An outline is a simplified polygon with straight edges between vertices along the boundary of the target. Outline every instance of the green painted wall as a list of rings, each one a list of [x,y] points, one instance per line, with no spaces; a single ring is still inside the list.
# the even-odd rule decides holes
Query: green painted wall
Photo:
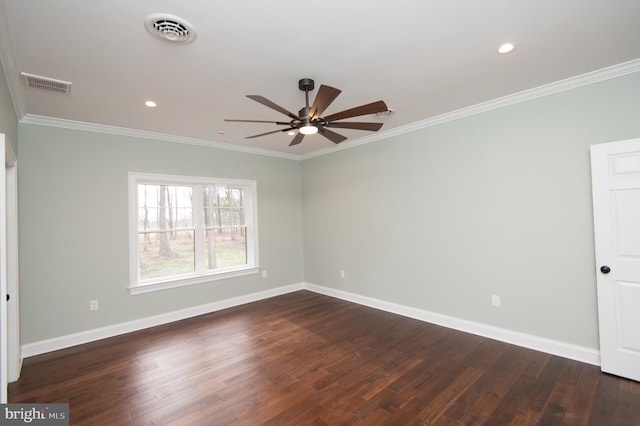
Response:
[[[297,161],[180,144],[32,125],[19,124],[20,165],[19,170],[19,208],[21,327],[22,344],[27,344],[78,332],[120,323],[303,281],[301,183],[301,164]],[[255,275],[133,296],[128,293],[128,171],[257,180],[258,190],[260,263],[268,272],[268,279]],[[99,299],[99,311],[89,311],[89,299]]]
[[[589,145],[640,137],[640,72],[514,105],[303,162],[303,185],[305,276],[307,282],[516,331],[591,348],[598,348],[597,315],[592,217]],[[501,295],[502,308],[491,307],[491,294]],[[345,279],[340,279],[339,270],[345,270]]]
[[[17,119],[10,95],[5,77],[0,65],[0,133],[5,134],[5,139],[10,144],[14,154],[17,156]]]
[[[26,344],[303,281],[439,313],[590,348],[598,347],[589,157],[590,144],[640,137],[640,74],[633,74],[548,96],[301,162],[180,144],[23,124],[19,125],[20,270],[22,343]],[[128,294],[127,175],[129,171],[237,178],[257,180],[261,265],[270,272],[266,280],[257,275],[135,296]],[[491,294],[501,295],[502,308],[491,307]],[[100,310],[88,311],[89,299],[100,299]]]

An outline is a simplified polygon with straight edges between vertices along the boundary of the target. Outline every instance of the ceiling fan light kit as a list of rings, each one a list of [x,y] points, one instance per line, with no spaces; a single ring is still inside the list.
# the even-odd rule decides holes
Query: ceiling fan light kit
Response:
[[[306,135],[320,134],[334,143],[340,143],[348,138],[329,129],[336,128],[377,131],[382,127],[383,123],[357,122],[340,122],[344,119],[390,111],[387,106],[382,100],[353,108],[323,117],[322,114],[341,92],[341,90],[325,85],[321,85],[312,105],[309,105],[309,92],[313,90],[315,86],[314,81],[309,78],[302,78],[298,82],[299,89],[305,93],[305,106],[295,114],[260,95],[247,95],[247,97],[257,102],[289,117],[291,121],[276,121],[229,119],[224,121],[231,122],[269,123],[287,127],[273,131],[246,137],[255,138],[281,132],[295,136],[289,145],[292,146],[301,143]]]
[[[318,128],[315,126],[311,124],[307,124],[309,125],[302,126],[299,130],[299,132],[305,135],[312,135],[318,133]]]

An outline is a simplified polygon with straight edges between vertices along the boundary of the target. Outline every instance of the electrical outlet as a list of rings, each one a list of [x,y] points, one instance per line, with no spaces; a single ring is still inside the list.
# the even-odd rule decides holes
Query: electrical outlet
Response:
[[[99,309],[98,300],[90,300],[89,307],[90,310],[93,311],[97,310]]]
[[[345,278],[345,272],[344,270],[340,270],[340,276],[341,278]]]
[[[268,270],[263,270],[262,273],[262,278],[266,278],[268,274],[267,271]]]
[[[495,307],[500,307],[501,305],[501,300],[499,295],[492,295],[492,305]]]

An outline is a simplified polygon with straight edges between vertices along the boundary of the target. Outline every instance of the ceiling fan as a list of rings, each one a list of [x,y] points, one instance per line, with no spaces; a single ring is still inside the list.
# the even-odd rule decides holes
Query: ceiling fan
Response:
[[[289,146],[297,145],[302,142],[305,136],[318,133],[337,144],[348,138],[329,129],[330,128],[355,129],[359,130],[378,131],[384,123],[354,122],[337,122],[341,120],[364,115],[387,112],[389,108],[382,100],[356,107],[330,115],[322,116],[323,112],[337,97],[342,91],[326,85],[321,85],[313,103],[309,107],[309,92],[314,89],[314,80],[305,77],[299,81],[299,89],[305,92],[305,106],[299,111],[297,115],[276,104],[263,96],[255,95],[247,95],[247,97],[259,103],[288,116],[291,120],[287,121],[245,120],[227,119],[223,121],[231,122],[270,123],[285,126],[286,128],[246,137],[255,138],[280,132],[297,132]]]

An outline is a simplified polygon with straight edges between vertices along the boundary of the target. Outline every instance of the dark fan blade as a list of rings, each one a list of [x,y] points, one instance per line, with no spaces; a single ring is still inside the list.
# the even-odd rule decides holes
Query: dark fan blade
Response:
[[[305,135],[301,133],[298,132],[289,145],[289,146],[293,146],[298,144],[301,143],[304,138]]]
[[[251,136],[245,137],[247,139],[251,138],[255,138],[263,136],[280,132],[286,132],[291,130],[291,128],[287,128],[283,129],[279,129],[277,130],[264,133]]]
[[[328,139],[337,144],[347,139],[348,138],[337,133],[322,127],[319,127],[319,133]]]
[[[251,120],[231,119],[224,119],[225,122],[236,122],[257,123],[270,123],[280,125],[288,125],[291,123],[287,122],[270,121],[260,120]]]
[[[341,92],[341,90],[334,88],[329,86],[321,85],[316,96],[312,106],[311,106],[309,114],[312,120],[317,119],[325,110],[337,97]]]
[[[276,104],[266,98],[262,96],[256,95],[247,95],[247,97],[261,104],[273,109],[286,115],[293,119],[299,120],[301,118],[291,112]]]
[[[377,123],[355,122],[331,122],[326,125],[326,127],[339,128],[352,129],[372,131],[378,131],[383,125],[383,123]]]
[[[379,112],[389,111],[387,105],[382,101],[378,101],[369,104],[363,105],[328,116],[323,118],[328,122],[364,115],[373,114]]]

